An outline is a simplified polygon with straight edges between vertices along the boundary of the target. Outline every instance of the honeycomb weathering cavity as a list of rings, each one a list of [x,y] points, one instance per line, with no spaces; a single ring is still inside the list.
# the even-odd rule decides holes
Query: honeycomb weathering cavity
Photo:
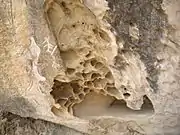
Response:
[[[147,117],[152,115],[153,113],[153,106],[151,102],[147,97],[148,96],[144,96],[144,102],[141,108],[141,110],[133,110],[127,107],[126,102],[123,100],[117,100],[116,98],[95,93],[96,92],[92,92],[86,96],[84,101],[74,106],[74,115],[81,118],[84,118],[88,119],[92,117],[103,116],[108,116],[119,117],[128,118],[132,117],[134,118],[138,118],[138,119],[144,115]]]
[[[104,115],[111,113],[108,111],[104,111],[108,109],[111,111],[117,111],[116,109],[109,107],[116,100],[120,100],[122,99],[127,100],[132,95],[128,92],[124,93],[116,88],[114,79],[113,74],[109,66],[110,61],[116,56],[113,52],[113,46],[111,46],[111,40],[110,36],[106,33],[105,28],[102,28],[101,24],[92,12],[85,6],[77,0],[47,0],[45,7],[45,14],[52,30],[57,40],[59,46],[60,54],[64,64],[65,72],[65,76],[61,77],[56,77],[54,81],[54,85],[50,94],[52,95],[55,100],[56,105],[51,110],[57,115],[57,111],[64,112],[73,115],[81,117],[81,111],[89,110],[85,108],[92,105],[98,108],[91,108],[94,109],[102,110]],[[89,102],[93,100],[93,104]],[[93,114],[98,116],[100,114]],[[96,104],[97,101],[98,107]]]

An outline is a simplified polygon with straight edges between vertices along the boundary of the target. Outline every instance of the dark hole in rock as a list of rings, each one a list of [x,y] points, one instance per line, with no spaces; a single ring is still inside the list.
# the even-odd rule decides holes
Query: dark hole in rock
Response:
[[[114,95],[119,94],[118,90],[114,87],[108,87],[106,88],[107,92],[111,95]]]
[[[130,94],[129,93],[125,93],[122,95],[126,98],[130,97]]]
[[[71,68],[67,68],[67,73],[71,75],[72,74],[75,72],[75,69]]]
[[[70,85],[69,84],[69,83],[57,81],[58,80],[54,80],[54,84],[52,88],[53,89],[50,93],[53,97],[55,100],[55,101],[59,99],[70,98],[68,97],[72,96],[72,89]]]
[[[62,5],[65,9],[66,8],[66,4],[63,0],[61,3],[61,7]]]
[[[101,62],[97,62],[95,65],[95,68],[98,69],[99,69],[104,66]]]
[[[91,52],[89,52],[86,56],[88,59],[91,55]]]
[[[90,88],[93,87],[93,83],[90,81],[88,81],[84,83],[84,85],[90,87]]]
[[[58,103],[63,106],[67,101],[67,99],[58,99],[57,102]]]
[[[131,24],[129,25],[133,27],[134,25],[132,22],[128,23]]]
[[[84,88],[84,92],[87,93],[91,92],[90,91],[90,89],[88,88]]]
[[[107,82],[106,81],[106,80],[99,78],[95,79],[94,79],[93,83],[95,88],[104,88],[105,87]]]
[[[75,100],[75,98],[73,96],[69,98],[69,101],[74,102]]]
[[[150,111],[154,112],[154,108],[152,103],[150,99],[145,95],[144,94],[143,99],[144,102],[141,108],[143,110],[152,110]]]
[[[94,66],[96,66],[94,65],[98,62],[97,61],[96,59],[92,59],[91,61],[91,65]]]
[[[98,30],[96,29],[91,30],[95,33],[93,34],[97,34],[98,32]]]
[[[86,73],[82,73],[83,78],[86,78],[87,74],[86,76]]]
[[[93,79],[101,77],[102,76],[98,73],[93,73],[91,77]]]
[[[83,100],[85,96],[82,92],[80,95],[79,93],[79,97],[82,101]]]
[[[100,94],[106,95],[106,93],[104,89],[100,89]]]
[[[127,88],[123,85],[121,85],[121,88],[125,91],[127,91]]]
[[[76,94],[78,94],[81,90],[79,84],[75,83],[71,83],[71,87],[73,88],[73,92]]]
[[[105,76],[105,78],[110,79],[108,80],[113,80],[113,76],[111,72],[108,72]]]
[[[83,65],[84,63],[85,62],[80,62],[80,65]]]
[[[72,103],[70,100],[66,100],[68,101],[64,104],[65,107],[69,107]]]
[[[68,112],[73,115],[72,107],[70,105],[68,108]]]
[[[91,88],[89,92],[93,92],[93,88],[92,90]]]

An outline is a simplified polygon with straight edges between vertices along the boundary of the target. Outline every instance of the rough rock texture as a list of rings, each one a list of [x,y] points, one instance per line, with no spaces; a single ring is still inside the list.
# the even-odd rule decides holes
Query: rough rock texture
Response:
[[[0,134],[3,135],[88,135],[86,134],[82,134],[82,133],[66,127],[59,125],[58,125],[48,122],[40,120],[36,120],[31,118],[22,118],[19,116],[14,115],[10,113],[5,113],[1,116],[0,123]]]
[[[180,101],[179,83],[180,61],[179,49],[180,41],[180,0],[106,0],[35,0],[31,1],[17,0],[2,0],[0,6],[0,107],[2,112],[10,112],[17,115],[8,114],[1,117],[1,134],[50,134],[54,135],[59,134],[88,134],[99,135],[103,134],[110,135],[128,135],[135,134],[142,135],[146,134],[151,135],[171,134],[176,135],[180,135]],[[14,130],[7,131],[9,125],[15,126]],[[57,125],[60,124],[72,128],[71,130],[61,126]],[[31,118],[20,118],[22,117],[33,117]],[[51,121],[46,122],[42,120]]]

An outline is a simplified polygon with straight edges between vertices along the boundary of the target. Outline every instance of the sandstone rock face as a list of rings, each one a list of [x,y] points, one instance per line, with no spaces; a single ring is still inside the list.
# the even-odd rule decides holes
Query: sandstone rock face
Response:
[[[160,134],[171,134],[176,135],[180,134],[179,128],[180,124],[179,117],[180,113],[179,70],[180,72],[179,61],[180,57],[179,53],[180,37],[180,0],[170,0],[159,1],[155,0],[86,0],[36,0],[32,1],[12,0],[6,1],[1,1],[0,8],[0,71],[0,106],[2,112],[10,112],[23,117],[31,117],[35,119],[41,119],[66,126],[74,129],[85,134],[102,135],[100,134],[113,135],[146,134],[151,135]],[[48,128],[53,128],[53,126],[48,126]]]

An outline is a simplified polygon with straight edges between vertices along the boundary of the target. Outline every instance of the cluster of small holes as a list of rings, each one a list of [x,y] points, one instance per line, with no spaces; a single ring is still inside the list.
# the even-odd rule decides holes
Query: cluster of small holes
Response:
[[[124,92],[123,95],[125,99],[129,98],[131,95],[128,91],[128,89],[123,85],[121,86]]]
[[[108,93],[112,95],[112,92],[109,93],[107,85],[109,84],[113,84],[114,80],[113,76],[111,72],[108,68],[105,63],[105,60],[102,58],[97,58],[94,51],[87,47],[85,48],[79,48],[76,50],[72,49],[68,50],[60,50],[61,52],[61,57],[63,61],[66,68],[66,74],[70,81],[71,82],[65,82],[57,81],[55,80],[53,89],[50,94],[54,97],[56,103],[61,104],[59,105],[63,108],[67,108],[67,111],[72,112],[72,108],[74,104],[79,103],[84,100],[85,96],[91,92],[96,92],[105,95],[109,94]],[[97,38],[100,38],[107,41],[108,37],[104,31],[98,28],[92,24],[91,26],[92,30],[93,33],[96,34]],[[61,7],[66,15],[69,15],[71,11],[70,10],[67,3],[64,1],[60,3],[58,3]],[[78,23],[74,23],[70,25],[73,30],[81,25],[85,26],[87,22],[83,21],[78,21]],[[88,45],[91,46],[93,45],[93,41],[87,41]],[[77,66],[74,68],[73,68],[75,64]],[[63,47],[66,44],[62,44]],[[79,63],[79,67],[77,67],[78,63]],[[82,70],[78,70],[81,68],[82,66]],[[83,56],[78,56],[81,55]],[[74,61],[72,60],[75,59]],[[72,62],[73,64],[70,63]]]
[[[60,47],[60,51],[61,57],[66,68],[66,73],[68,82],[63,82],[55,80],[54,83],[53,89],[50,94],[52,95],[55,100],[56,103],[60,104],[61,107],[67,109],[67,111],[72,113],[72,108],[75,104],[79,103],[84,100],[85,96],[91,92],[96,92],[105,95],[109,94],[110,95],[114,96],[117,94],[117,90],[114,86],[114,79],[112,74],[108,67],[107,67],[104,59],[103,58],[99,58],[96,53],[97,52],[92,49],[94,46],[94,38],[91,37],[91,35],[88,35],[87,42],[88,47],[76,47],[76,51],[73,47],[67,47],[71,45],[66,45],[66,42],[62,43],[61,42],[59,43]],[[72,23],[68,28],[73,30],[74,31],[80,27],[82,27],[86,29],[86,25],[92,34],[95,34],[95,38],[99,40],[99,38],[102,42],[107,41],[109,42],[109,38],[108,34],[97,25],[92,22],[89,25],[87,21],[83,19],[81,19]],[[69,6],[73,3],[69,3],[66,1],[56,1],[58,0],[54,1],[59,5],[67,17],[71,15],[73,15],[72,12],[71,6]],[[59,32],[57,36],[57,40],[60,34]],[[127,97],[127,94],[123,95]],[[82,15],[81,18],[83,18]]]
[[[83,101],[86,95],[90,93],[91,92],[96,92],[100,94],[107,95],[115,96],[118,92],[116,88],[114,86],[114,80],[113,76],[111,72],[105,65],[102,61],[98,61],[98,60],[94,58],[90,58],[90,59],[84,61],[80,63],[80,64],[84,66],[84,69],[88,69],[88,66],[90,70],[86,72],[79,72],[75,71],[78,69],[68,68],[66,69],[66,73],[71,76],[72,75],[81,76],[82,78],[83,79],[74,80],[68,83],[67,83],[56,81],[52,92],[51,93],[55,99],[59,99],[57,100],[55,100],[57,104],[58,103],[63,107],[68,109],[66,110],[70,113],[72,113],[72,107],[77,103],[79,103]],[[64,91],[65,91],[67,92],[63,92]]]

